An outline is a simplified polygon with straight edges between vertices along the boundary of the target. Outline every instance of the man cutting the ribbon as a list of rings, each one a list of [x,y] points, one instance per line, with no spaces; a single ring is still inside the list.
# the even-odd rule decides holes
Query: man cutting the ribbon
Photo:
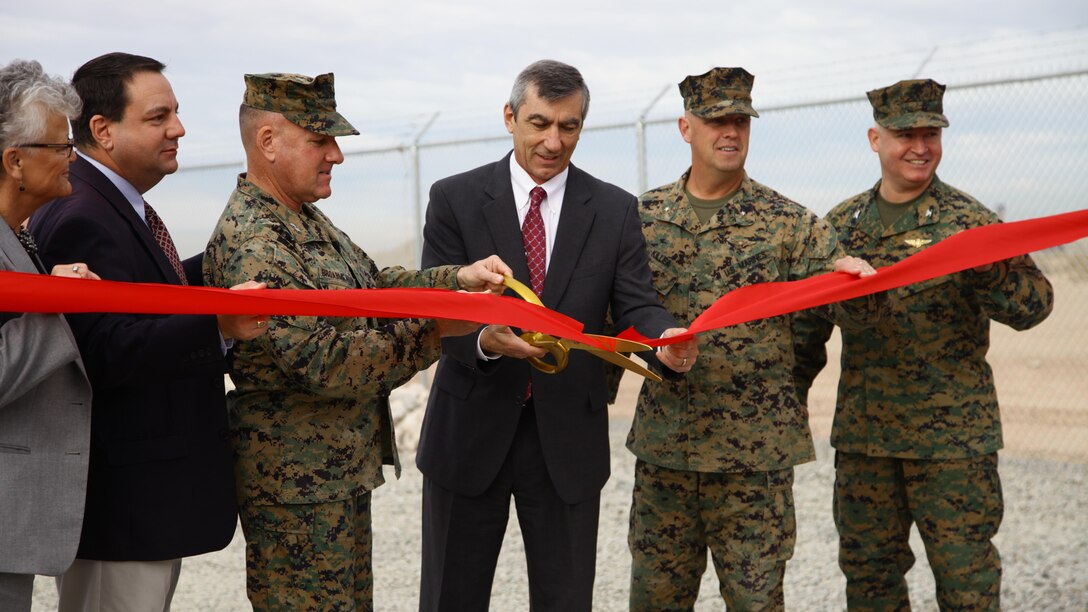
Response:
[[[524,341],[506,326],[489,326],[472,335],[443,341],[443,352],[429,400],[416,462],[424,475],[421,610],[488,610],[492,582],[513,496],[525,543],[531,605],[534,610],[590,611],[592,598],[600,491],[609,475],[607,393],[602,360],[584,351],[571,351],[566,369],[551,375],[531,368],[524,358],[545,356],[545,351]],[[683,332],[653,294],[634,196],[569,164],[589,106],[589,91],[577,68],[547,59],[530,65],[517,77],[504,112],[505,125],[513,137],[513,152],[497,162],[436,182],[430,191],[422,265],[462,264],[494,251],[513,266],[516,277],[535,291],[545,306],[583,322],[587,333],[600,333],[609,309],[620,330],[634,324],[643,335],[655,338]],[[664,348],[648,360],[681,373],[690,369],[698,352],[693,339]]]
[[[908,540],[912,524],[918,527],[935,578],[938,604],[942,610],[1000,610],[1001,561],[993,542],[1004,512],[996,456],[1002,445],[1000,417],[992,373],[986,357],[991,319],[1023,331],[1047,318],[1053,306],[1053,288],[1031,259],[1026,255],[898,288],[891,315],[863,333],[843,328],[842,368],[831,439],[835,452],[834,518],[839,534],[839,565],[845,575],[848,609],[910,609],[905,575],[915,561]],[[999,217],[970,196],[940,180],[935,174],[942,157],[942,130],[950,124],[943,113],[944,86],[928,79],[903,81],[868,93],[876,124],[868,130],[869,144],[880,160],[881,178],[874,187],[843,202],[827,214],[847,252],[870,259],[878,267],[894,264],[961,231],[1000,222]],[[825,344],[833,330],[831,324],[806,315],[797,318],[796,382],[802,400],[826,360]]]

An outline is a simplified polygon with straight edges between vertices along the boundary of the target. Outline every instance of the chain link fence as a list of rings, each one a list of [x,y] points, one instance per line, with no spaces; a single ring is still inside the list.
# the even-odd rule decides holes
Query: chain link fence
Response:
[[[1088,70],[974,83],[948,83],[944,109],[952,124],[944,132],[944,155],[939,173],[942,179],[974,196],[1010,221],[1085,209],[1088,177]],[[1088,308],[1088,241],[1084,240],[1034,255],[1056,287],[1056,306],[1051,318],[1036,328],[1019,334],[994,323],[990,359],[995,371],[1009,453],[1088,463]],[[438,179],[496,160],[510,149],[510,136],[501,133],[439,142],[415,142],[375,150],[348,152],[346,162],[335,171],[334,196],[320,206],[381,265],[418,266],[422,220],[429,186]],[[753,122],[747,169],[750,175],[822,215],[843,199],[871,187],[879,177],[879,164],[865,137],[872,120],[869,103],[862,94],[853,97],[767,107],[756,106],[762,116]],[[573,160],[578,167],[636,193],[675,180],[690,164],[690,149],[680,138],[675,120],[682,108],[678,95],[664,90],[637,119],[595,126],[592,112]],[[156,188],[149,197],[163,212],[183,253],[200,251],[243,166],[238,164],[185,168]],[[829,367],[817,382],[811,397],[814,433],[826,439],[834,403],[835,367]],[[644,118],[657,107],[657,118]]]

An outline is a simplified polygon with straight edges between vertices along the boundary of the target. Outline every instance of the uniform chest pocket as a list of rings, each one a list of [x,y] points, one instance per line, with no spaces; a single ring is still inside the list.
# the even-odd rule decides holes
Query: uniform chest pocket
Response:
[[[772,243],[765,243],[737,251],[734,257],[732,265],[729,271],[735,282],[735,286],[740,286],[784,280],[780,271],[779,245]]]
[[[349,268],[345,267],[334,267],[322,266],[319,270],[315,280],[319,288],[324,289],[350,289],[357,288],[358,285]]]
[[[312,283],[316,289],[352,289],[360,286],[352,267],[351,262],[347,261],[333,243],[322,240],[312,240],[304,244],[304,257]]]
[[[669,294],[674,288],[678,280],[678,272],[675,263],[665,257],[652,252],[649,262],[652,278],[652,284],[659,295],[663,297]]]

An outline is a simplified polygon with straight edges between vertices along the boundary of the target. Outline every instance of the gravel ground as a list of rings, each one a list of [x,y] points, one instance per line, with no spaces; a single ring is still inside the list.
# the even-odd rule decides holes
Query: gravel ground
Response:
[[[1088,464],[1017,458],[1003,452],[1001,465],[1007,513],[996,541],[1004,560],[1003,604],[1006,610],[1088,611]],[[843,581],[836,565],[836,537],[830,514],[833,468],[827,443],[817,446],[818,461],[797,468],[795,491],[798,527],[797,549],[786,573],[786,600],[789,611],[844,610]],[[377,610],[408,611],[417,608],[420,541],[420,502],[422,478],[409,455],[404,457],[404,476],[379,488],[374,495],[376,603]],[[625,542],[634,460],[622,444],[631,420],[621,413],[611,419],[612,477],[603,491],[594,608],[601,611],[626,610],[630,561]],[[173,607],[174,612],[249,610],[244,591],[244,554],[240,530],[227,550],[185,560]],[[512,516],[495,580],[492,610],[528,610],[524,553],[516,520]],[[935,610],[933,583],[917,533],[912,541],[918,561],[908,576],[915,610]],[[723,608],[710,565],[695,610],[719,610]],[[55,591],[51,580],[41,578],[36,582],[34,610],[55,609]]]

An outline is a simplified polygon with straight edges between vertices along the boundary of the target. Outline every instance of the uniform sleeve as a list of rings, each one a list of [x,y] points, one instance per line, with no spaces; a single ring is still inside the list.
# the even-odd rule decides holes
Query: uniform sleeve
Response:
[[[807,235],[803,232],[797,233],[806,237],[797,245],[800,250],[793,258],[789,280],[797,280],[833,271],[835,261],[846,256],[833,226],[826,220],[812,215]],[[864,329],[874,325],[889,312],[889,293],[881,292],[811,309],[807,312],[817,315],[845,329]]]
[[[990,318],[1018,330],[1028,329],[1044,321],[1053,309],[1053,289],[1051,283],[1036,266],[1030,256],[1024,255],[996,263],[988,272],[979,273],[969,270],[963,273],[975,292],[976,297],[983,312]]]
[[[808,393],[816,377],[828,363],[826,345],[836,324],[846,329],[862,329],[874,326],[881,318],[890,315],[892,295],[887,291],[798,312],[792,316],[791,324],[793,333],[794,359],[793,377],[799,400],[807,404]],[[797,272],[806,276],[811,276],[831,272],[835,261],[846,254],[839,242],[837,232],[828,220],[816,218],[803,245],[801,260],[803,264]],[[803,277],[791,275],[790,281]]]
[[[420,264],[426,268],[440,267],[457,267],[468,263],[468,252],[448,199],[439,183],[435,183],[430,190],[424,230],[424,243]],[[441,342],[443,353],[473,369],[486,368],[489,362],[478,362],[476,352],[480,330],[466,335],[443,338]]]
[[[425,368],[438,357],[439,339],[434,323],[403,320],[382,320],[387,322],[377,323],[372,319],[356,318],[346,327],[327,317],[275,316],[269,320],[269,332],[255,340],[267,352],[280,371],[295,384],[318,396],[335,398],[356,397],[360,394],[382,394],[406,382],[417,372]],[[223,270],[225,285],[232,285],[251,278],[268,284],[268,288],[313,289],[319,286],[308,274],[294,252],[271,240],[258,237],[251,239],[235,250]]]
[[[802,403],[807,405],[808,393],[816,377],[827,364],[827,355],[826,344],[832,333],[834,326],[829,320],[810,311],[801,311],[793,315],[791,323],[793,334],[794,358],[793,379],[798,398]]]
[[[369,262],[371,276],[375,279],[380,288],[434,288],[454,290],[460,289],[457,282],[457,273],[462,266],[458,265],[450,266],[441,266],[420,270],[410,270],[399,266],[395,266],[379,269],[360,247],[353,245],[354,249],[359,260]]]

